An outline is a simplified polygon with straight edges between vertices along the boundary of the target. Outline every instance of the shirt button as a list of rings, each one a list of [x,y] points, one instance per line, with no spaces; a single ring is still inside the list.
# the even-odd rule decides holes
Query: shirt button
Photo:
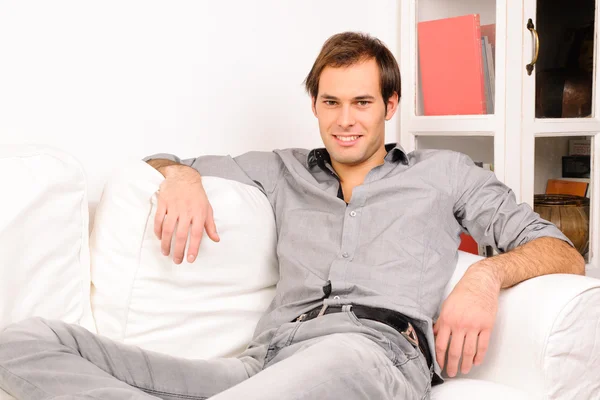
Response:
[[[345,251],[342,255],[343,258],[348,258],[349,256],[350,255],[346,252]]]
[[[351,217],[354,217],[358,214],[354,211],[351,211],[350,214]]]

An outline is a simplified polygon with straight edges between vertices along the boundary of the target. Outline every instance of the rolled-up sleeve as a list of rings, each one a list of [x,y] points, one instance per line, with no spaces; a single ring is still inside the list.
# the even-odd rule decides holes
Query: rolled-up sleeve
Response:
[[[456,166],[453,173],[455,186],[454,191],[455,200],[454,213],[457,220],[480,245],[491,245],[501,252],[505,252],[513,249],[534,239],[542,237],[553,237],[564,241],[573,246],[570,240],[553,224],[543,219],[526,203],[517,204],[515,196],[512,190],[497,179],[494,173],[476,166],[470,158],[463,154],[457,153]]]
[[[259,152],[255,151],[246,153],[236,157],[227,156],[217,156],[209,155],[186,159],[181,159],[175,155],[164,153],[155,154],[144,158],[144,162],[154,159],[165,159],[177,162],[191,167],[197,170],[201,176],[213,176],[236,181],[256,187],[269,196],[276,190],[277,183],[283,172],[283,163],[280,157],[274,152]]]

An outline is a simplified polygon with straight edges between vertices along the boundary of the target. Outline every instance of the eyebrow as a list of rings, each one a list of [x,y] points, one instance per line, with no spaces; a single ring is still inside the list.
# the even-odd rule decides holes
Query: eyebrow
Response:
[[[352,100],[357,101],[371,100],[375,100],[375,97],[370,95],[361,95],[353,98]],[[333,100],[340,101],[338,100],[340,99],[335,96],[324,93],[319,97],[326,100]]]

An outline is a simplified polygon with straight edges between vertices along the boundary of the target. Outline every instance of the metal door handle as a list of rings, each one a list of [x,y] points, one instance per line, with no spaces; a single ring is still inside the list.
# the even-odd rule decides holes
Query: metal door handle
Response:
[[[538,60],[539,52],[539,36],[536,30],[532,21],[532,19],[529,19],[527,25],[527,29],[531,31],[534,37],[535,41],[535,51],[534,56],[531,62],[532,63],[526,64],[526,68],[528,75],[532,75],[531,74],[534,68],[534,66]]]

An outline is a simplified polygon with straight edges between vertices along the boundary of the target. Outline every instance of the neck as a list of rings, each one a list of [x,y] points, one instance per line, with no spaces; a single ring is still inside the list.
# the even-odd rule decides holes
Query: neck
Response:
[[[354,187],[361,185],[364,181],[368,173],[374,168],[384,163],[384,159],[386,155],[386,151],[383,145],[371,158],[359,164],[345,164],[339,163],[332,159],[332,166],[339,177],[343,187],[344,196],[348,202]]]

